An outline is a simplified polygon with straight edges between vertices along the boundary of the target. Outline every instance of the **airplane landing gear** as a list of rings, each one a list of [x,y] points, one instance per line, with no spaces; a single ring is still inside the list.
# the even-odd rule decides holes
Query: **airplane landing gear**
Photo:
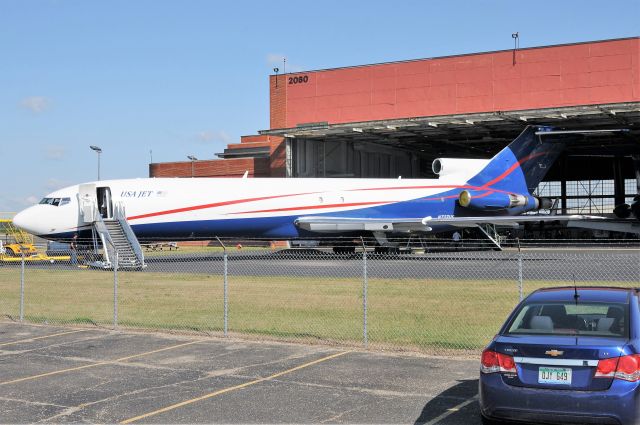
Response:
[[[333,252],[336,254],[340,254],[344,255],[349,254],[354,254],[357,247],[353,246],[335,246],[337,247],[333,247]]]
[[[399,247],[387,246],[376,246],[373,251],[377,254],[398,254],[401,252],[400,251]]]

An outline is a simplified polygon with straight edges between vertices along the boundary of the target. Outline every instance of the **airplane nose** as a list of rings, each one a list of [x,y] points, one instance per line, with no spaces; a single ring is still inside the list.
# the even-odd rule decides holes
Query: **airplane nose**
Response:
[[[13,224],[18,227],[22,229],[26,230],[24,226],[25,226],[25,210],[23,210],[15,215],[12,220]]]
[[[37,235],[42,234],[42,230],[38,224],[42,221],[42,216],[36,216],[36,212],[34,211],[34,207],[30,207],[18,213],[12,220],[14,225],[23,230],[29,233]]]

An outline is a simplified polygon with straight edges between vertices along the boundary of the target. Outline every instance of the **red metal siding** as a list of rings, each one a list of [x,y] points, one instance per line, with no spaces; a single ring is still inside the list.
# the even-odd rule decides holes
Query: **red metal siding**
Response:
[[[271,76],[271,128],[288,128],[304,123],[319,122],[340,123],[467,113],[530,109],[621,102],[640,101],[640,38],[627,39],[519,50],[514,57],[513,52],[508,51],[337,69],[279,76],[276,89],[275,76]],[[309,76],[306,83],[288,84],[289,77]]]
[[[286,125],[286,100],[287,93],[286,76],[270,76],[270,128],[284,128]]]
[[[270,177],[270,162],[269,158],[240,158],[238,159],[202,160],[193,163],[193,177],[241,177],[248,170],[250,177]],[[150,164],[149,171],[150,177],[192,177],[192,162],[168,162]]]

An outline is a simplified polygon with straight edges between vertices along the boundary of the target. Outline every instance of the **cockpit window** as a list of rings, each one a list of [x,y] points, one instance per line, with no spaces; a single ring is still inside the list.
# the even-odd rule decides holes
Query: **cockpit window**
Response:
[[[64,197],[66,198],[43,198],[40,202],[39,204],[43,204],[57,206],[61,206],[70,203],[70,198],[68,197]]]

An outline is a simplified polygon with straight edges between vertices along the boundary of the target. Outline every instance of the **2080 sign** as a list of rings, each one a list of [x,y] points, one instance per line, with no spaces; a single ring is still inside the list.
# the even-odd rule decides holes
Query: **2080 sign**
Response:
[[[306,83],[309,81],[309,77],[306,75],[302,76],[290,77],[288,79],[288,84],[299,84]]]

